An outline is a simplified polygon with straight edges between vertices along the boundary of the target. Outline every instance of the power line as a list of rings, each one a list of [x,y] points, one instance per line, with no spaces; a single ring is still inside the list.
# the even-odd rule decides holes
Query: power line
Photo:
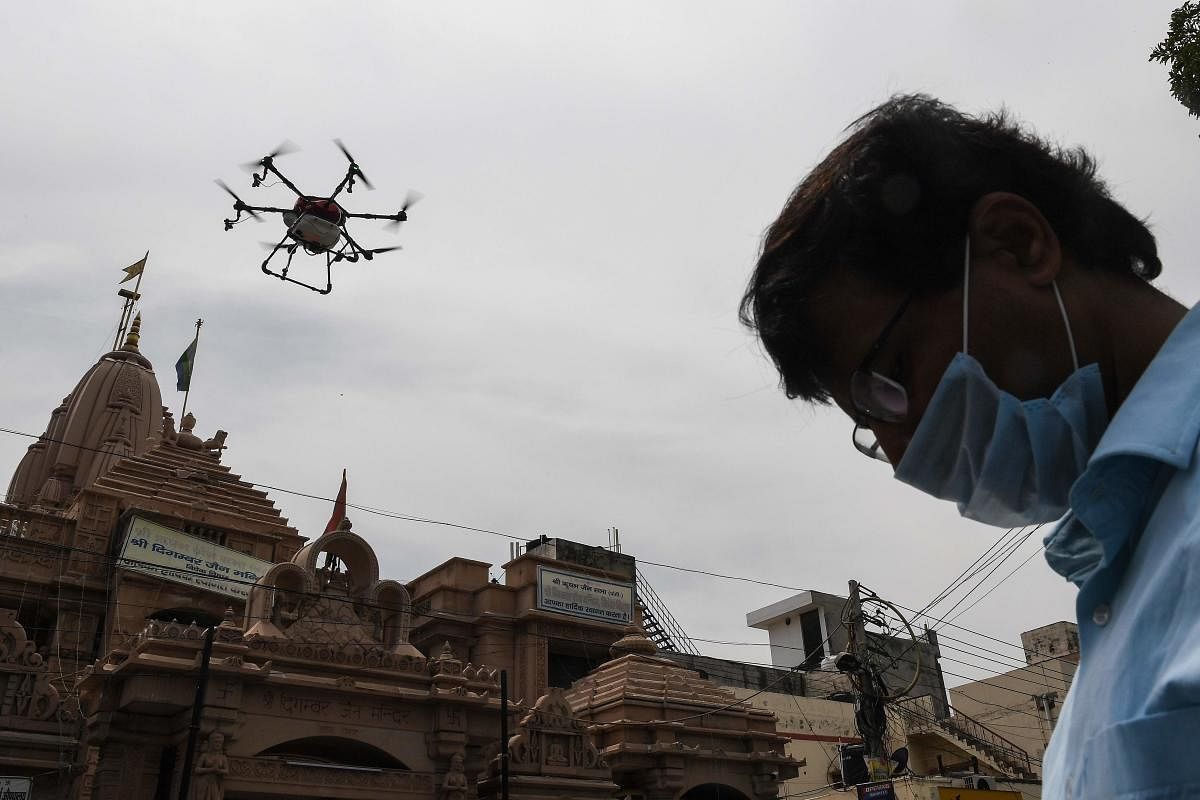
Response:
[[[1039,544],[1038,548],[1025,559],[1016,567],[1008,573],[995,584],[986,592],[952,618],[954,620],[958,619],[973,608],[1021,569],[1044,550],[1044,544]]]
[[[1041,523],[1019,538],[1016,543],[1010,546],[1005,554],[996,561],[971,589],[970,589],[944,614],[947,618],[952,613],[976,591],[982,586],[984,582],[1012,556],[1020,546],[1042,527]]]
[[[501,531],[415,515],[396,512],[368,505],[347,503],[347,507],[384,517],[417,523],[435,525],[496,536],[518,541],[530,541],[529,537],[524,537]],[[727,580],[736,581],[799,592],[807,590],[802,588],[775,582],[638,558],[640,564]],[[295,496],[332,503],[336,500],[325,496],[242,479],[235,480],[221,476],[214,476],[232,483],[274,491]],[[64,440],[32,434],[0,426],[0,433],[53,442],[110,455],[110,451],[71,443]],[[1014,645],[959,625],[951,626],[1009,646]],[[898,604],[904,610],[940,621],[945,621],[930,614],[915,611]]]
[[[988,557],[992,552],[996,548],[1017,529],[1010,528],[1004,533],[969,565],[956,576],[952,581],[921,609],[918,613],[922,614],[931,609],[951,594],[960,586],[964,584],[974,573],[970,571]]]

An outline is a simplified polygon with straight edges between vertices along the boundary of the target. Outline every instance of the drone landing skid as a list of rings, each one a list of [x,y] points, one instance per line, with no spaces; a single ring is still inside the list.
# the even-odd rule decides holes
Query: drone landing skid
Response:
[[[324,289],[288,276],[293,257],[300,246],[297,242],[289,245],[282,242],[276,245],[261,266],[262,271],[266,274],[304,287],[323,295],[329,294],[332,290],[331,273],[331,265],[335,259],[333,252],[325,252],[327,264],[327,285]],[[269,265],[271,261],[280,250],[284,250],[288,252],[287,262],[280,272],[273,271]]]

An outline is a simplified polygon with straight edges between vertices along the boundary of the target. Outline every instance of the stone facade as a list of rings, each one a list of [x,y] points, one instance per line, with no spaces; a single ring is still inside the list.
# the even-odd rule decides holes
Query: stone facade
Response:
[[[733,776],[722,791],[769,800],[795,767],[780,749],[771,714],[751,709],[700,676],[649,653],[612,659],[611,645],[632,642],[634,558],[563,540],[544,539],[503,566],[503,580],[491,579],[491,564],[454,557],[406,583],[381,577],[375,552],[348,522],[307,544],[263,492],[222,464],[227,434],[201,437],[191,413],[177,424],[162,402],[152,366],[139,351],[140,316],[122,347],[102,357],[58,408],[16,469],[0,517],[0,772],[33,778],[37,800],[164,800],[177,797],[190,752],[192,800],[286,797],[469,800],[498,793],[501,723],[500,674],[509,677],[512,798],[597,797],[650,788],[654,797],[700,797],[722,769]],[[240,594],[180,581],[178,574],[149,574],[117,559],[137,517],[186,542],[218,545],[273,564]],[[630,600],[623,622],[598,614],[550,611],[538,599],[543,568],[609,588]],[[725,727],[714,749],[695,742],[705,729],[678,723],[679,709],[704,710]],[[625,736],[627,718],[651,733],[654,767],[632,767],[636,737]],[[581,704],[579,698],[635,674],[600,705]],[[647,681],[664,694],[657,707],[636,687]],[[197,682],[208,663],[202,702],[197,703]]]

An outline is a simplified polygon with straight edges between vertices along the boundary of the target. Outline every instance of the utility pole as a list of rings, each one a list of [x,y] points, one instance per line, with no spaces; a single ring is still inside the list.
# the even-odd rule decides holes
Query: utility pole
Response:
[[[205,701],[215,627],[209,626],[205,631],[200,663],[200,669],[189,728],[182,775],[179,789],[178,800],[189,800],[190,785],[194,763],[196,742],[200,726],[201,715]]]
[[[501,763],[501,800],[509,800],[509,773],[508,722],[508,691],[507,670],[500,670],[500,683],[501,715],[500,723],[501,735],[500,753]]]
[[[849,580],[848,649],[857,659],[859,666],[850,676],[858,694],[855,715],[855,721],[864,743],[865,758],[870,780],[884,780],[890,775],[890,760],[886,751],[883,737],[886,725],[886,711],[882,682],[869,658],[869,650],[863,620],[860,586],[856,580]]]

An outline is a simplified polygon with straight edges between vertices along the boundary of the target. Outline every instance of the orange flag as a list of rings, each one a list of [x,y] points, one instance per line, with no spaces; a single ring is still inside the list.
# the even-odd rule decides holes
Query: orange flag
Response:
[[[344,468],[340,488],[335,503],[333,513],[324,532],[329,533],[336,530],[346,516],[347,481],[346,476],[346,471]]]

